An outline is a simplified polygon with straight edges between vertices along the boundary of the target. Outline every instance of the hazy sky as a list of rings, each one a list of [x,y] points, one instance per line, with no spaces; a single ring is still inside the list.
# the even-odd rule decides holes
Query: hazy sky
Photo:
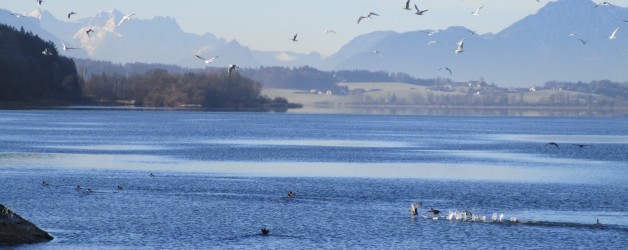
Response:
[[[100,11],[118,10],[126,14],[134,13],[137,19],[150,19],[156,16],[167,16],[175,18],[184,31],[199,34],[210,32],[217,36],[230,40],[235,39],[244,45],[256,50],[289,50],[304,53],[316,51],[329,56],[356,36],[378,30],[391,30],[402,32],[426,29],[442,29],[452,26],[465,26],[481,33],[497,32],[528,15],[534,13],[548,2],[548,0],[499,0],[412,0],[410,5],[416,4],[422,9],[429,9],[423,16],[416,16],[413,11],[403,10],[405,0],[237,0],[233,1],[198,0],[44,0],[41,8],[50,12],[62,21],[70,10],[78,13],[73,18],[82,18],[89,17]],[[28,13],[38,7],[35,0],[2,0],[1,8],[20,13]],[[372,11],[381,15],[357,24],[358,16],[367,14]],[[628,6],[628,0],[616,0],[611,3],[622,6]],[[480,16],[470,15],[476,8],[484,5]],[[294,43],[289,40],[297,32],[299,42]],[[337,34],[323,34],[326,29],[333,29]]]

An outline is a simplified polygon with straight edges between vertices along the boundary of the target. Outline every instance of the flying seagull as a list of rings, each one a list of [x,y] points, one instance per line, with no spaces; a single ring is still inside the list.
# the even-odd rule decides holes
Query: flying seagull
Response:
[[[23,15],[16,13],[11,13],[9,14],[18,18],[23,17]]]
[[[76,14],[76,13],[72,11],[67,14],[67,18],[69,19],[72,17],[70,16]]]
[[[558,144],[554,142],[550,142],[544,145],[547,146],[554,146],[559,149],[560,148]]]
[[[74,49],[80,49],[75,47],[71,47],[65,46],[67,45],[63,42],[65,41],[62,41],[63,50],[66,51]]]
[[[464,50],[463,46],[465,38],[464,40],[464,38],[458,42],[457,45],[457,49],[455,51],[456,54],[462,53]]]
[[[194,55],[198,58],[204,61],[205,64],[209,64],[214,62],[219,56],[217,56],[210,58],[207,59],[202,57],[198,55]]]
[[[228,67],[228,77],[230,77],[232,73],[232,70],[233,72],[236,68],[240,68],[234,64],[230,64]]]
[[[51,56],[53,55],[52,51],[51,51],[47,48],[45,48],[42,52],[43,55],[47,56]]]
[[[36,0],[36,1],[39,7],[40,6],[41,6],[43,2],[43,0]]]
[[[438,32],[439,31],[426,31],[422,30],[421,32],[428,34],[428,36],[432,36]]]
[[[359,24],[362,19],[370,19],[372,15],[373,16],[380,16],[377,13],[371,12],[368,15],[364,16],[360,16],[357,22]]]
[[[427,9],[423,10],[420,10],[416,4],[414,6],[416,10],[415,14],[418,15],[423,15],[424,12],[428,11]]]
[[[572,145],[580,147],[578,148],[583,148],[587,146],[591,146],[590,145],[584,144],[572,144]]]
[[[473,13],[472,11],[472,15],[477,16],[481,15],[480,14],[480,10],[485,6],[482,6],[478,7]]]
[[[432,40],[428,42],[427,45],[430,46],[438,43],[438,41]]]
[[[409,6],[410,6],[410,0],[407,0],[405,4],[405,5],[404,9],[407,10],[411,10]]]
[[[377,50],[374,50],[370,52],[370,53],[379,55],[381,59],[382,57],[383,59],[383,55],[382,52]]]
[[[623,20],[625,24],[628,24],[628,20]]]
[[[89,37],[90,37],[90,33],[93,33],[95,31],[91,28],[90,28],[85,31],[88,36]]]
[[[325,30],[324,33],[325,34],[335,33],[334,34],[336,33],[334,30],[328,29],[329,30]]]
[[[610,40],[613,40],[617,38],[616,35],[618,31],[619,27],[617,27],[612,33],[609,37]]]
[[[445,70],[449,72],[450,76],[452,76],[452,70],[450,68],[446,67],[442,68],[439,68],[439,71],[444,69]]]
[[[298,34],[296,34],[292,37],[294,38],[289,39],[294,42],[295,42],[299,41],[297,39]]]
[[[132,19],[132,17],[136,14],[129,14],[131,15],[127,15],[123,17],[117,25],[116,28],[118,28],[126,21],[130,19]]]
[[[599,3],[592,8],[596,8],[602,5],[607,5],[612,6],[612,4],[608,2],[604,1],[605,2]]]
[[[579,35],[576,33],[570,33],[568,36],[571,37]]]
[[[588,41],[581,39],[577,39],[584,45],[586,45]]]

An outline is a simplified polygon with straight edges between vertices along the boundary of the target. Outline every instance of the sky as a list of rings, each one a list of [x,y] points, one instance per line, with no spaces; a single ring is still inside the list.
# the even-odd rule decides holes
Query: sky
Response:
[[[93,16],[100,11],[118,10],[125,14],[135,14],[135,18],[144,19],[151,19],[156,16],[165,16],[174,18],[185,32],[200,34],[208,32],[227,40],[236,40],[242,44],[256,50],[273,51],[293,51],[301,53],[320,52],[324,57],[334,53],[357,36],[379,30],[388,30],[403,32],[427,29],[444,29],[451,26],[465,26],[481,34],[491,32],[496,33],[528,15],[533,14],[546,4],[549,0],[459,0],[411,0],[411,9],[415,3],[422,9],[428,9],[423,16],[416,16],[413,11],[404,10],[405,0],[239,0],[233,1],[197,0],[44,0],[41,9],[50,12],[60,20],[64,20],[68,12],[73,11],[77,13],[73,18],[84,18]],[[2,0],[0,7],[18,13],[27,13],[38,8],[35,0]],[[358,17],[373,12],[381,15],[357,24]],[[613,4],[620,6],[628,6],[628,0],[614,0]],[[480,17],[471,14],[479,6],[483,6]],[[297,44],[289,40],[298,33]],[[323,34],[327,29],[333,30],[337,33]]]

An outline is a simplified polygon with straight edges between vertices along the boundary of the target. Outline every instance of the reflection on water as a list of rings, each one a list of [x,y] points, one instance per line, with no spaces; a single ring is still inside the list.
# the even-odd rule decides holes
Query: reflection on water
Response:
[[[564,168],[540,166],[536,167],[498,164],[473,164],[469,163],[449,164],[424,162],[420,163],[351,163],[329,162],[243,162],[221,161],[200,161],[178,160],[167,157],[146,155],[76,154],[29,154],[17,153],[11,154],[5,153],[0,155],[0,167],[50,168],[52,166],[73,169],[107,169],[149,171],[202,172],[233,175],[254,176],[315,177],[394,178],[495,181],[520,182],[581,183],[624,183],[623,177],[614,175],[613,168],[573,168],[566,172]]]

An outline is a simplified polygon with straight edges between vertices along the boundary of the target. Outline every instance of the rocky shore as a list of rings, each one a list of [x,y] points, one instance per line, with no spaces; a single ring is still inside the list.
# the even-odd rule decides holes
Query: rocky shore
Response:
[[[54,238],[46,232],[42,230],[32,223],[12,211],[4,205],[0,204],[0,246],[37,243],[50,241]]]

